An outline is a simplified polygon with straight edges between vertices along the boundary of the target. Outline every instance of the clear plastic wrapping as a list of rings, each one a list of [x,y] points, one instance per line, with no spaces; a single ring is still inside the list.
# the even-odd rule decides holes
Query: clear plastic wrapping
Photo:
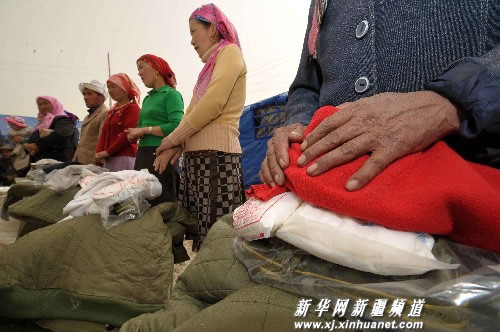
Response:
[[[257,282],[302,295],[306,298],[335,300],[348,298],[352,301],[359,299],[387,299],[391,301],[398,298],[407,299],[407,304],[417,299],[425,299],[425,305],[421,316],[418,320],[424,323],[425,330],[446,331],[500,331],[500,255],[483,250],[461,245],[442,239],[437,240],[432,252],[440,261],[461,264],[456,270],[439,270],[431,271],[419,276],[382,276],[352,269],[324,261],[305,252],[277,238],[249,242],[241,238],[234,238],[234,251],[236,256],[247,268],[251,277]],[[376,321],[381,319],[371,317],[366,321]],[[415,320],[404,316],[400,320]]]
[[[117,194],[98,199],[93,199],[101,215],[101,220],[105,228],[109,229],[126,221],[136,219],[140,217],[150,208],[150,204],[146,201],[138,190],[132,187],[125,187],[125,188],[117,193]]]
[[[47,172],[46,174],[41,168],[37,169],[30,169],[27,174],[26,177],[31,180],[33,180],[35,184],[42,184],[44,183],[47,176]]]

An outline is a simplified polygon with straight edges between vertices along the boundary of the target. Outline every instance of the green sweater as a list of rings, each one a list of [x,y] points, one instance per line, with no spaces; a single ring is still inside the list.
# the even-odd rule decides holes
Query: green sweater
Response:
[[[142,108],[139,114],[138,128],[142,128],[152,126],[160,126],[162,132],[164,136],[169,135],[179,124],[183,116],[184,105],[182,97],[178,91],[167,85],[158,89],[149,91],[142,104]],[[152,146],[159,146],[161,143],[162,137],[151,135],[145,135],[140,141],[138,147]]]

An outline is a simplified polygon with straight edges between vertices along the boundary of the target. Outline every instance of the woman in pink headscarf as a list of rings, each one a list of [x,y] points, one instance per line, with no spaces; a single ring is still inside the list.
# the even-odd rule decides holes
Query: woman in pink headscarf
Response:
[[[189,18],[189,25],[192,45],[204,64],[193,92],[193,97],[178,127],[164,139],[157,151],[155,166],[161,173],[169,164],[174,164],[183,152],[184,156],[179,193],[179,201],[199,222],[199,231],[193,245],[195,251],[199,248],[211,226],[221,216],[230,213],[238,206],[244,202],[241,165],[241,149],[239,141],[239,120],[244,107],[247,69],[242,54],[236,29],[223,12],[212,3],[196,9]]]
[[[28,142],[24,144],[25,150],[31,155],[31,159],[35,162],[42,159],[54,159],[63,162],[67,162],[71,161],[74,153],[74,148],[73,139],[75,131],[75,126],[66,113],[62,104],[56,98],[49,96],[38,96],[36,100],[39,112],[38,117],[40,124],[34,128],[33,133]]]
[[[107,85],[110,97],[116,102],[108,113],[108,115],[104,124],[97,144],[95,160],[97,164],[102,164],[111,171],[132,170],[134,167],[137,150],[137,144],[128,140],[125,130],[128,128],[133,128],[137,127],[140,109],[139,105],[140,101],[140,91],[136,85],[127,74],[121,73],[110,76],[107,82]]]

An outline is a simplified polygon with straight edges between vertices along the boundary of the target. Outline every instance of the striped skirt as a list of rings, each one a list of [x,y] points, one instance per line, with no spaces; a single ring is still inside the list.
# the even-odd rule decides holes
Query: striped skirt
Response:
[[[198,220],[198,234],[193,237],[193,250],[196,251],[200,248],[211,226],[221,217],[232,212],[245,201],[245,197],[242,180],[241,154],[229,153],[218,151],[192,151],[184,153],[184,157],[179,190],[179,204]]]

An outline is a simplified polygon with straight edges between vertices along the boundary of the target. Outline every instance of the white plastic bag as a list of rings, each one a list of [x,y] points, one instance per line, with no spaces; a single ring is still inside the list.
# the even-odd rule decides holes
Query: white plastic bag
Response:
[[[434,269],[454,269],[459,266],[438,261],[431,252],[434,242],[433,237],[427,234],[397,231],[349,217],[340,215],[305,202],[283,223],[276,233],[277,237],[309,253],[328,261],[362,271],[383,275],[418,275]]]
[[[233,216],[233,224],[236,234],[243,237],[247,240],[256,240],[272,236],[284,220],[292,214],[295,210],[303,201],[292,192],[287,192],[271,198],[267,203],[252,197],[246,202],[235,210]]]
[[[98,191],[93,194],[93,200],[97,209],[101,215],[101,221],[106,229],[116,226],[128,220],[132,220],[140,217],[150,208],[150,204],[143,198],[142,193],[147,190],[149,183],[142,177],[133,177],[126,180],[121,181],[108,186]]]

